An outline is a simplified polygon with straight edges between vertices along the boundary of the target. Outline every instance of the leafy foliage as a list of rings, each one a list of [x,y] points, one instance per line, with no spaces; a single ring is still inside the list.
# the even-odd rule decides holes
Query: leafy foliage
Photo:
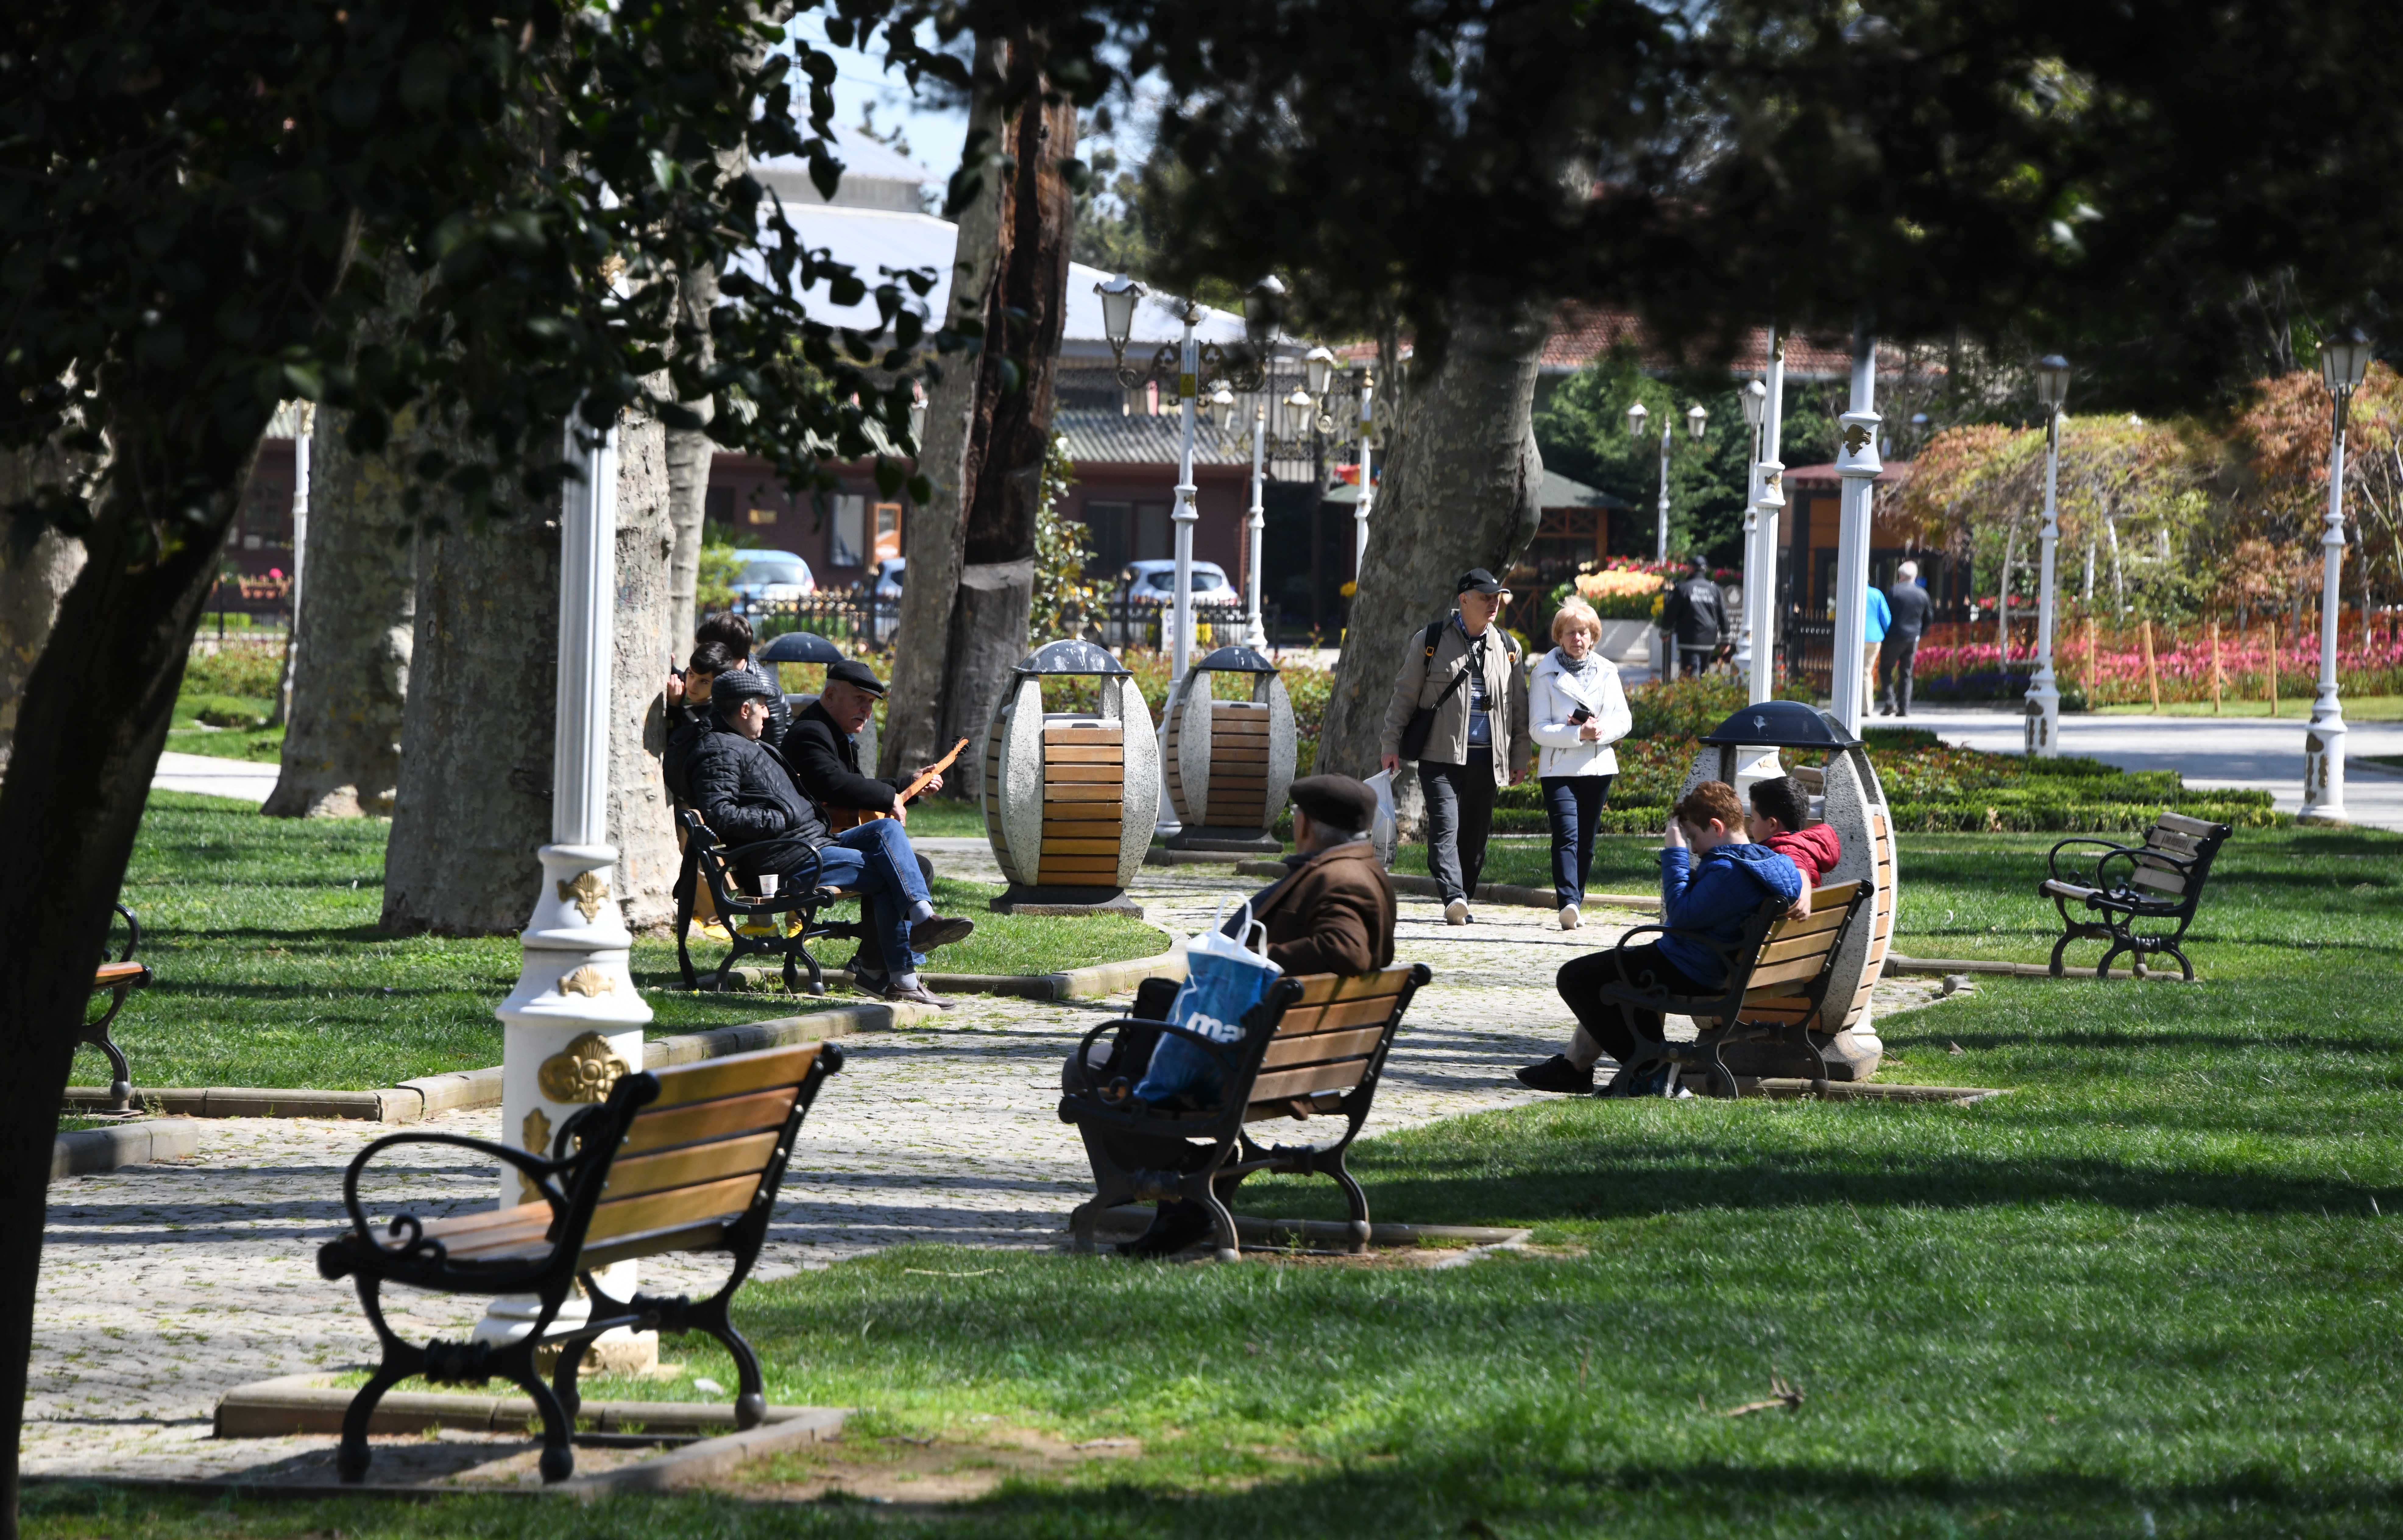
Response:
[[[1721,563],[1740,561],[1752,440],[1738,396],[1722,379],[1700,403],[1709,414],[1703,439],[1689,439],[1684,415],[1697,398],[1674,381],[1646,376],[1632,353],[1620,350],[1560,384],[1534,415],[1537,440],[1546,466],[1621,498],[1633,511],[1630,521],[1643,533],[1637,554],[1651,556],[1660,479],[1660,430],[1667,424],[1674,435],[1669,458],[1670,555],[1702,553]],[[1628,432],[1627,412],[1638,401],[1646,408],[1646,431],[1640,441]]]
[[[2285,548],[2284,563],[2269,549],[2246,551],[2257,587],[2317,592],[2323,573],[2318,545],[2327,500],[2333,420],[2330,397],[2315,371],[2298,370],[2257,383],[2236,426],[2246,454],[2250,495],[2240,500],[2236,527],[2245,537]],[[2351,399],[2348,416],[2345,506],[2354,548],[2348,552],[2349,580],[2390,604],[2403,596],[2403,378],[2385,365],[2374,365]]]

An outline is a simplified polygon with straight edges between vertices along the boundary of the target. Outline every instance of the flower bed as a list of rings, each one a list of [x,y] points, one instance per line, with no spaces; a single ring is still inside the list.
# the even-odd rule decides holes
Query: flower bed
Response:
[[[1915,656],[1916,694],[1924,700],[2009,700],[2024,695],[2035,662],[2035,646],[2015,633],[2007,659],[1995,642],[1923,645]],[[2065,626],[2056,640],[2055,669],[2066,706],[2135,702],[2152,698],[2141,631],[2098,633],[2090,657],[2081,630]],[[2403,634],[2381,624],[2365,639],[2356,629],[2340,637],[2339,685],[2347,694],[2403,694]],[[2208,633],[2171,633],[2165,627],[2155,631],[2153,671],[2162,701],[2198,702],[2212,700],[2214,659]],[[2218,681],[2223,700],[2266,700],[2271,661],[2267,628],[2257,626],[2241,634],[2226,631],[2217,648]],[[2275,662],[2278,694],[2286,700],[2308,696],[2315,691],[2321,663],[2316,625],[2279,635]]]

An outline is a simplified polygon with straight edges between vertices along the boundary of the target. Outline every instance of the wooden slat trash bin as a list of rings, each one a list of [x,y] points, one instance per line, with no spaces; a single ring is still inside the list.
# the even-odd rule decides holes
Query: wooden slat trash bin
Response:
[[[1049,643],[1020,663],[988,729],[982,789],[987,836],[1010,887],[990,906],[1000,912],[1072,912],[1103,909],[1140,912],[1123,892],[1140,870],[1158,817],[1160,769],[1150,718],[1132,674],[1105,649],[1081,641]],[[1048,710],[1044,697],[1047,687],[1063,698],[1082,680],[1091,680],[1098,708],[1090,712]]]
[[[1869,1009],[1873,989],[1882,975],[1896,916],[1897,870],[1891,811],[1864,743],[1823,710],[1798,701],[1773,701],[1742,708],[1702,740],[1679,795],[1708,780],[1723,781],[1745,795],[1750,782],[1762,778],[1757,750],[1782,751],[1788,773],[1821,805],[1821,816],[1840,839],[1840,858],[1821,879],[1823,884],[1865,883],[1858,921],[1848,926],[1827,968],[1825,997],[1807,1053],[1782,1040],[1731,1043],[1724,1055],[1730,1069],[1742,1075],[1827,1077],[1845,1081],[1871,1079],[1883,1055]],[[1767,773],[1780,773],[1771,754]]]
[[[1196,663],[1176,687],[1165,710],[1165,771],[1170,798],[1181,827],[1166,843],[1173,849],[1273,853],[1283,848],[1272,830],[1295,774],[1297,738],[1290,701],[1276,666],[1251,647],[1220,647]]]

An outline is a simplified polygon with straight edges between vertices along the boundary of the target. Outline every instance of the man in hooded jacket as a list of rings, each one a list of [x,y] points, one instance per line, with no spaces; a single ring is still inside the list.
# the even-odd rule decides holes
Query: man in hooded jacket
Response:
[[[1521,1083],[1539,1090],[1589,1095],[1594,1089],[1593,1065],[1605,1054],[1623,1064],[1636,1048],[1636,1030],[1659,1042],[1663,1020],[1658,1012],[1626,1009],[1602,996],[1603,986],[1624,982],[1680,994],[1706,994],[1727,986],[1728,964],[1711,946],[1730,947],[1741,938],[1745,923],[1771,894],[1790,905],[1804,893],[1800,871],[1787,855],[1746,839],[1744,808],[1730,786],[1708,781],[1691,790],[1674,809],[1660,854],[1664,933],[1651,943],[1591,953],[1563,965],[1556,978],[1557,991],[1580,1022],[1568,1052],[1516,1072]]]

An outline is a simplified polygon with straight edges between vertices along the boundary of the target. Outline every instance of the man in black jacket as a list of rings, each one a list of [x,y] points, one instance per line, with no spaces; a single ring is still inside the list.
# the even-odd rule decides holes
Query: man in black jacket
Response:
[[[1881,683],[1882,715],[1909,715],[1912,693],[1916,649],[1926,628],[1932,610],[1932,597],[1919,582],[1917,562],[1905,560],[1899,566],[1896,581],[1885,591],[1892,617],[1885,635],[1881,642],[1877,665]]]
[[[1690,573],[1674,588],[1663,608],[1663,625],[1671,631],[1676,656],[1672,661],[1672,674],[1679,676],[1700,673],[1713,662],[1724,635],[1730,630],[1721,590],[1709,575],[1707,559],[1698,554],[1690,559]]]
[[[786,756],[761,740],[767,718],[768,686],[750,671],[739,670],[715,678],[711,696],[721,729],[700,738],[686,767],[694,802],[709,828],[729,847],[729,862],[738,878],[754,881],[759,873],[858,892],[868,938],[854,969],[854,983],[867,993],[949,1007],[917,978],[925,951],[965,937],[974,928],[968,920],[937,916],[906,832],[897,819],[870,820],[838,836],[830,830],[821,806],[803,792]]]
[[[701,737],[717,729],[711,698],[715,679],[742,666],[723,642],[706,640],[695,645],[683,676],[671,675],[672,687],[665,709],[667,734],[662,756],[663,780],[674,798],[688,805],[693,800],[685,771],[694,747]]]

